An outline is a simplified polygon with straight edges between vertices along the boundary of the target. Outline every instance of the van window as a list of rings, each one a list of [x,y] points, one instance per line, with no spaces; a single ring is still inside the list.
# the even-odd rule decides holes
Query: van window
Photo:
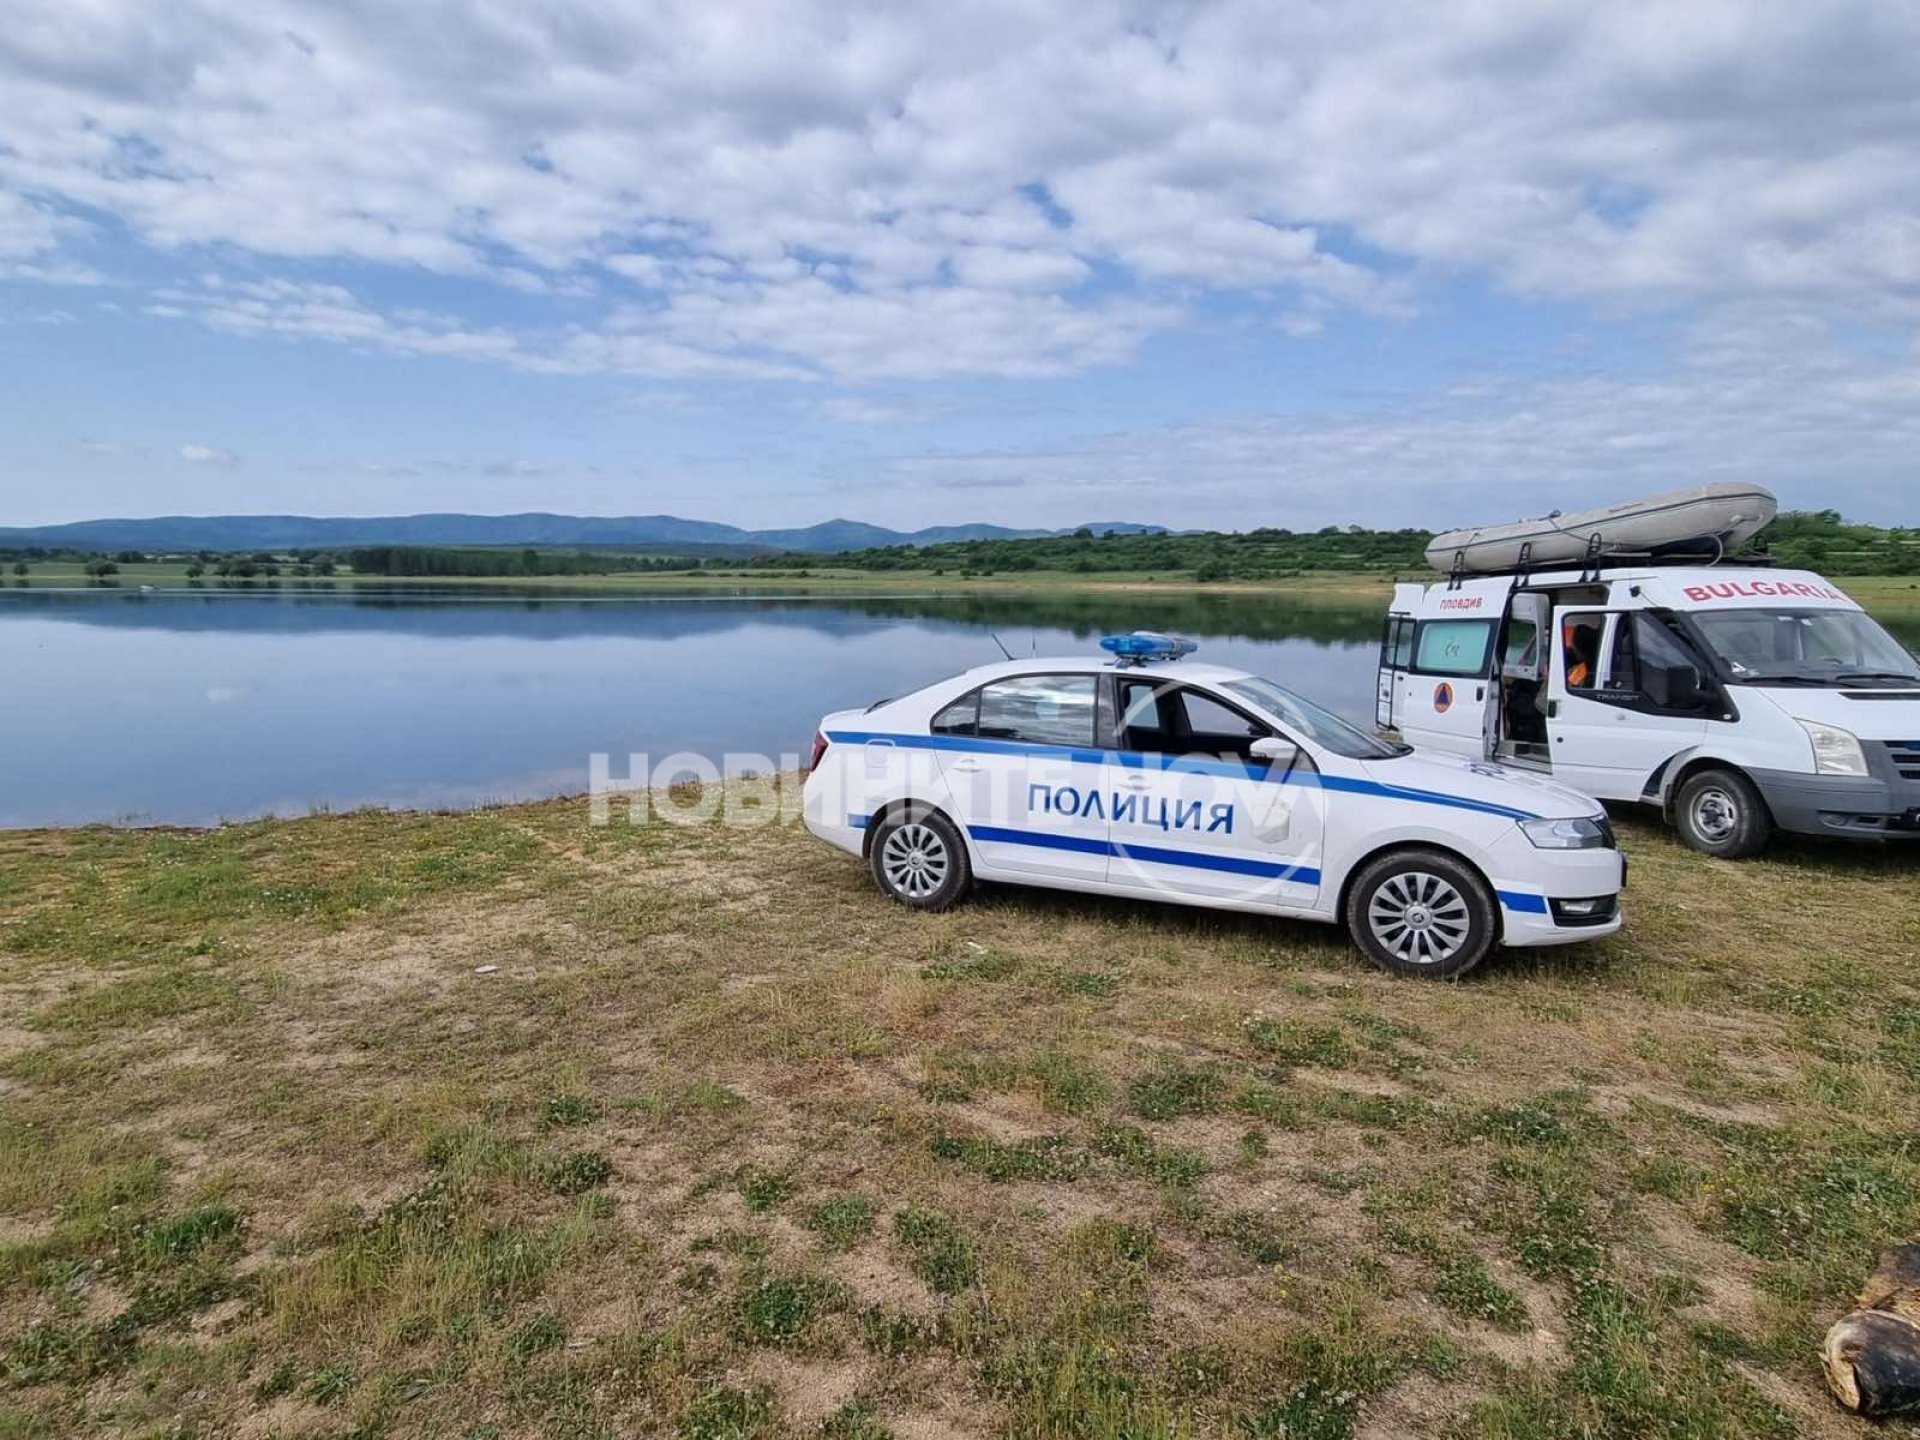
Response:
[[[1562,676],[1569,690],[1586,691],[1596,688],[1600,677],[1600,652],[1606,617],[1603,612],[1581,612],[1562,616],[1561,624],[1561,654]]]
[[[1404,670],[1412,666],[1414,650],[1415,621],[1409,617],[1390,615],[1386,623],[1386,632],[1383,638],[1383,650],[1384,662],[1388,668]]]
[[[1051,745],[1093,746],[1094,738],[1096,676],[1089,674],[1043,674],[1012,677],[985,685],[978,691],[978,715],[974,732],[981,737]]]
[[[1885,680],[1910,683],[1920,678],[1920,664],[1890,633],[1858,610],[1742,609],[1688,612],[1687,618],[1716,660],[1722,677],[1738,682],[1763,683],[1785,679],[1793,683],[1846,684]]]
[[[1537,628],[1533,621],[1516,617],[1509,620],[1506,637],[1504,663],[1518,667],[1529,668],[1534,667],[1538,640]]]
[[[1473,620],[1436,620],[1422,623],[1418,631],[1414,669],[1424,673],[1447,675],[1480,675],[1485,673],[1493,626],[1491,619]]]
[[[1619,616],[1605,670],[1605,689],[1637,694],[1647,707],[1684,713],[1699,709],[1704,699],[1699,693],[1670,694],[1670,679],[1674,669],[1687,668],[1703,674],[1700,658],[1655,613],[1642,610]]]

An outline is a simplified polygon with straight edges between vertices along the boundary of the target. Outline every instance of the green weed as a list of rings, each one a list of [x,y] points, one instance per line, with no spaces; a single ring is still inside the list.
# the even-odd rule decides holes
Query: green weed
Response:
[[[938,1294],[957,1295],[971,1286],[978,1276],[978,1263],[973,1242],[955,1221],[940,1212],[918,1207],[909,1207],[896,1213],[892,1220],[895,1237],[906,1252],[913,1272]]]
[[[820,1202],[807,1211],[803,1222],[821,1237],[823,1243],[830,1249],[848,1249],[858,1244],[873,1232],[875,1225],[874,1206],[865,1195],[854,1193],[832,1196]]]

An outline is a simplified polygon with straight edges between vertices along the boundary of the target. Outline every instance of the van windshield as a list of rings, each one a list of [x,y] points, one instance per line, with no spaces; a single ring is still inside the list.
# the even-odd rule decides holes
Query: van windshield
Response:
[[[1876,622],[1858,610],[1741,608],[1687,612],[1687,617],[1728,682],[1754,684],[1857,685],[1920,683],[1920,662]]]
[[[1411,747],[1372,736],[1346,720],[1263,677],[1251,676],[1225,682],[1224,688],[1336,755],[1354,759],[1389,759],[1411,753]]]

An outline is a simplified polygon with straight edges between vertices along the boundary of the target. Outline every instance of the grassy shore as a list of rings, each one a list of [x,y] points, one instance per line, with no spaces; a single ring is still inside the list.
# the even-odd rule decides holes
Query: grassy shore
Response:
[[[0,1436],[945,1436],[1536,1437],[1861,1435],[1822,1391],[1815,1346],[1882,1246],[1920,1231],[1920,892],[1913,853],[1791,848],[1761,863],[1715,863],[1630,820],[1634,870],[1626,931],[1579,950],[1500,957],[1460,985],[1397,982],[1363,966],[1330,929],[1005,889],[938,917],[885,904],[857,864],[791,828],[587,827],[584,801],[453,815],[363,813],[190,832],[67,831],[0,834]]]
[[[1223,593],[1275,593],[1306,598],[1371,604],[1390,595],[1393,576],[1343,573],[1310,574],[1273,582],[1193,582],[1190,572],[1171,571],[1160,577],[1128,572],[1029,571],[962,577],[957,572],[928,570],[870,571],[831,568],[766,569],[752,568],[575,576],[491,577],[398,577],[345,574],[324,578],[276,577],[279,588],[309,587],[415,589],[425,592],[503,587],[592,596],[668,593],[734,593],[744,591],[834,594],[1019,593],[1031,591],[1198,590]],[[128,564],[111,580],[124,590],[145,584],[168,589],[193,588],[181,563]],[[93,584],[78,564],[47,564],[32,567],[23,588],[73,587]],[[206,575],[196,585],[201,592],[224,588],[267,590],[277,581],[225,582]],[[17,577],[3,576],[10,587]]]

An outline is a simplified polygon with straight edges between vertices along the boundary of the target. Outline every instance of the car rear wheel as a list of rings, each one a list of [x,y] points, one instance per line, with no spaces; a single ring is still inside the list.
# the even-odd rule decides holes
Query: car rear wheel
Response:
[[[1439,850],[1413,849],[1385,854],[1366,865],[1349,891],[1344,920],[1357,947],[1378,966],[1397,974],[1435,978],[1461,976],[1478,964],[1494,946],[1498,931],[1496,903],[1484,881],[1469,865]]]
[[[902,903],[921,910],[942,911],[957,903],[972,886],[971,869],[965,846],[956,828],[942,813],[920,806],[891,811],[880,823],[872,840],[869,859],[874,879],[884,893]]]
[[[1767,844],[1773,828],[1771,818],[1756,787],[1743,775],[1732,769],[1708,769],[1690,776],[1681,787],[1675,802],[1675,821],[1682,839],[1691,849],[1720,858],[1745,858],[1759,853]]]

